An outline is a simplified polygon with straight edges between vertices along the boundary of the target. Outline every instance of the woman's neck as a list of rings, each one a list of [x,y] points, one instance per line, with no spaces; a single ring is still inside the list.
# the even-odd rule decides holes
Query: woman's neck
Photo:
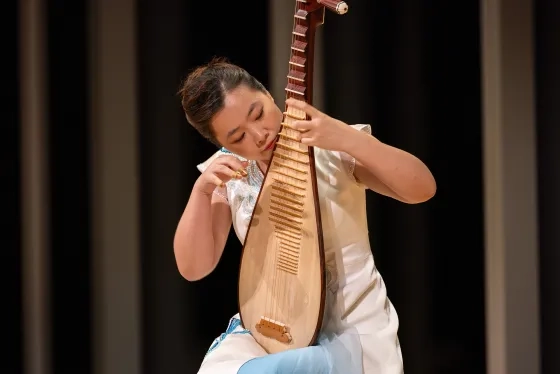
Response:
[[[259,168],[263,174],[263,175],[266,174],[267,168],[268,170],[269,161],[267,161],[257,160],[256,163]]]

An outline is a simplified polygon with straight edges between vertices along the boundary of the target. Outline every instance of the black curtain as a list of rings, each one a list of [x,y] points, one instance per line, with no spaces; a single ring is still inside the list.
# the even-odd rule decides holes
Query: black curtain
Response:
[[[354,0],[347,15],[328,14],[321,31],[324,37],[325,93],[325,112],[349,123],[371,123],[374,135],[388,143],[414,153],[428,164],[439,183],[436,197],[427,203],[411,207],[368,192],[369,229],[375,258],[400,317],[400,336],[407,373],[485,373],[482,168],[481,163],[480,28],[478,2],[396,0],[389,2]],[[198,174],[195,166],[217,150],[186,124],[176,93],[187,71],[219,54],[245,67],[267,86],[271,79],[268,64],[268,2],[222,3],[186,0],[138,1],[138,90],[140,129],[140,149],[143,373],[195,373],[211,341],[221,333],[237,309],[236,288],[240,246],[233,232],[217,270],[204,280],[189,284],[177,271],[172,246],[175,228]],[[51,170],[51,241],[53,373],[91,373],[92,333],[89,162],[88,1],[48,0],[48,103]],[[560,286],[558,246],[559,176],[555,144],[560,140],[555,102],[560,86],[558,71],[558,5],[550,1],[536,0],[536,48],[539,160],[543,373],[557,373],[560,366],[553,339],[560,333],[558,295]],[[0,365],[2,372],[21,373],[22,364],[20,167],[19,152],[19,84],[15,78],[7,96],[15,111],[2,136],[2,176],[7,193],[0,194],[8,221],[3,238],[8,244],[2,282],[8,289],[7,297],[9,350]],[[13,52],[7,76],[18,77],[17,38],[17,1],[4,6],[3,24],[15,28],[4,34],[6,50]]]
[[[326,103],[329,113],[350,123],[370,123],[375,136],[387,143],[411,152],[428,164],[439,186],[435,198],[425,204],[410,206],[370,193],[368,197],[368,214],[371,240],[377,264],[387,284],[389,297],[395,305],[400,318],[400,335],[406,371],[412,373],[479,373],[485,371],[484,326],[483,205],[482,201],[479,14],[478,3],[407,0],[372,2],[359,0],[352,3],[349,13],[342,18],[330,14],[325,25]]]
[[[536,34],[535,41],[536,57],[535,61],[536,73],[536,91],[538,162],[540,266],[542,370],[544,374],[560,372],[557,338],[560,334],[560,271],[560,232],[557,227],[560,220],[560,155],[558,148],[560,141],[560,112],[557,107],[560,94],[560,73],[558,67],[560,63],[560,23],[560,3],[550,0],[536,0],[535,5],[536,21],[535,28]]]
[[[53,373],[79,372],[86,374],[91,372],[91,321],[92,317],[90,219],[90,209],[89,116],[89,84],[88,1],[48,0],[47,5],[47,86],[48,130],[49,144],[50,211],[49,224],[50,233],[51,313],[52,357]]]
[[[217,270],[205,279],[195,283],[188,283],[177,271],[172,246],[175,229],[189,197],[192,186],[199,174],[195,164],[203,161],[217,150],[215,146],[204,140],[187,124],[181,111],[180,100],[176,94],[182,80],[190,70],[216,56],[224,56],[247,69],[266,85],[268,81],[268,40],[267,1],[245,2],[243,6],[233,2],[225,2],[218,6],[216,2],[194,1],[165,1],[146,0],[139,3],[139,89],[140,111],[142,242],[144,321],[144,368],[146,373],[195,373],[212,340],[224,331],[230,318],[237,312],[237,273],[240,256],[240,246],[233,232]]]
[[[388,285],[390,296],[401,318],[401,338],[407,370],[415,373],[484,372],[484,330],[480,83],[478,4],[454,5],[447,2],[396,1],[383,3],[356,0],[345,17],[328,14],[321,31],[324,35],[325,92],[327,113],[351,123],[371,123],[375,135],[386,142],[416,154],[428,164],[435,174],[439,186],[437,197],[426,205],[408,206],[369,193],[370,232],[378,265]],[[195,283],[187,283],[178,274],[171,250],[172,239],[176,225],[198,173],[195,167],[216,149],[200,137],[184,122],[175,93],[182,77],[192,68],[216,55],[226,56],[243,66],[266,84],[269,79],[266,10],[266,2],[255,2],[242,9],[229,4],[212,11],[212,5],[199,2],[168,2],[163,6],[145,1],[140,6],[140,74],[142,170],[143,253],[145,356],[147,372],[171,372],[179,365],[187,372],[194,372],[212,340],[223,332],[228,320],[236,311],[236,286],[240,247],[233,234],[217,269],[210,277]]]

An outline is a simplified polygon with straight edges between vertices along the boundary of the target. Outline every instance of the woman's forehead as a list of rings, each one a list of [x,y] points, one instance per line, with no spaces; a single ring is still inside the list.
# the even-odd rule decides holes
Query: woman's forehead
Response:
[[[224,104],[224,109],[242,109],[243,107],[247,108],[255,102],[261,96],[259,91],[253,90],[244,85],[242,85],[227,93],[225,97]]]
[[[226,137],[232,133],[238,128],[248,122],[251,116],[259,107],[262,101],[258,91],[252,90],[245,87],[239,87],[227,93],[224,102],[224,106],[222,110],[215,115],[213,122],[214,130]]]

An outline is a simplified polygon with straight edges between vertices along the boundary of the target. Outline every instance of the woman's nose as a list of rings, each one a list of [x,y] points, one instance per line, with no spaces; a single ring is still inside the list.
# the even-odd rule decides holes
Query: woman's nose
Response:
[[[254,129],[254,132],[253,136],[255,140],[256,145],[259,147],[260,147],[264,146],[268,136],[266,131],[261,129]]]

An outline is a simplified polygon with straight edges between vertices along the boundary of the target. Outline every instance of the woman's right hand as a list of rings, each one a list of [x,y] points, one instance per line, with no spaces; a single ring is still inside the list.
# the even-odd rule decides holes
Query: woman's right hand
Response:
[[[211,195],[216,188],[217,187],[224,187],[226,183],[232,179],[239,179],[247,176],[247,171],[245,170],[248,165],[248,161],[240,161],[237,157],[229,155],[221,155],[214,160],[199,177],[195,184],[195,188],[204,194]]]

